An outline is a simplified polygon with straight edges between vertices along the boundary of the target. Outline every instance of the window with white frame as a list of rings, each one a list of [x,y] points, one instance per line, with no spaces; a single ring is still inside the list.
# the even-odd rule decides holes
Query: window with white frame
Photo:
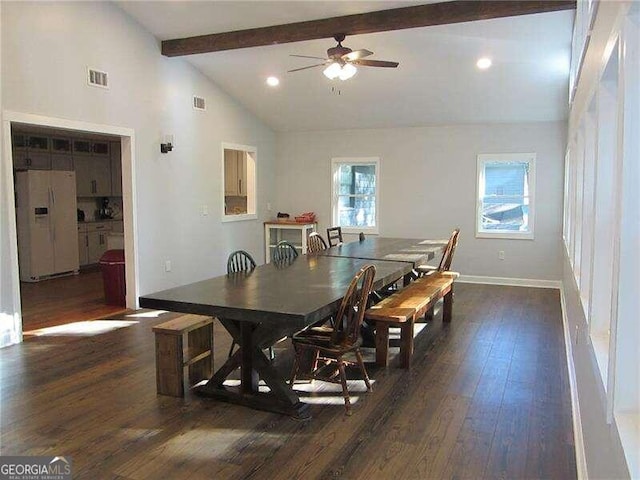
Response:
[[[341,226],[344,233],[355,233],[359,232],[378,233],[379,189],[379,157],[369,158],[332,158],[332,225]]]
[[[491,238],[534,239],[534,203],[535,181],[535,153],[518,153],[516,154],[480,154],[477,158],[477,186],[478,190],[477,205],[476,237]]]

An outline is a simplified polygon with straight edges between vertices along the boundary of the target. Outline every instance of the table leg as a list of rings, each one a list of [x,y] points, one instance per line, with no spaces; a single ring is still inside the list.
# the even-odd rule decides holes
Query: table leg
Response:
[[[253,341],[253,337],[255,328],[254,324],[246,322],[242,322],[240,326],[242,340],[240,344],[241,348],[241,389],[243,394],[253,393],[257,393],[259,381],[258,373],[255,369],[253,359],[254,354]]]
[[[272,327],[268,328],[261,324],[255,324],[224,319],[219,319],[240,347],[215,373],[207,384],[196,388],[196,392],[202,395],[233,403],[244,405],[252,408],[286,414],[298,418],[305,419],[310,417],[308,404],[302,403],[297,395],[264,354],[262,350],[286,335],[286,332],[278,332]],[[241,370],[240,376],[241,382],[240,388],[224,386],[224,382],[231,373],[235,371],[239,366]],[[263,381],[269,388],[270,392],[259,392],[259,380]]]

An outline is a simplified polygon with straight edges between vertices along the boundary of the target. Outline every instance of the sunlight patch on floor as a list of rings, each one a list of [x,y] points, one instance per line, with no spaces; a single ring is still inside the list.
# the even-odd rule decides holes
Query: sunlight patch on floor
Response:
[[[136,321],[109,320],[92,320],[90,321],[84,321],[76,322],[24,332],[24,335],[39,336],[90,336],[97,335],[118,329],[127,327],[139,323]]]

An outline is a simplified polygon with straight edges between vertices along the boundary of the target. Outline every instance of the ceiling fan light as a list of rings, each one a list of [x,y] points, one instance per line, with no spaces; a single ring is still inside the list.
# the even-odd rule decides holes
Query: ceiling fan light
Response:
[[[332,80],[336,78],[340,75],[341,75],[341,70],[342,70],[339,64],[337,63],[331,63],[323,72],[324,75],[328,78]]]
[[[349,63],[345,63],[347,64],[343,65],[341,71],[339,75],[340,80],[346,80],[352,77],[356,74],[357,70],[357,68],[353,65]]]

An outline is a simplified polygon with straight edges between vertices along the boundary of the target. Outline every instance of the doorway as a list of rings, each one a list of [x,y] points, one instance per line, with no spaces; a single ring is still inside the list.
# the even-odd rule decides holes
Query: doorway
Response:
[[[92,138],[105,141],[116,149],[119,158],[118,167],[121,171],[121,181],[118,192],[110,191],[110,196],[99,196],[101,192],[96,190],[94,195],[78,198],[77,218],[80,218],[80,210],[89,210],[83,214],[93,220],[109,220],[121,224],[121,236],[114,235],[115,240],[121,243],[113,248],[123,248],[125,253],[126,289],[126,308],[137,309],[137,259],[135,245],[135,218],[133,177],[134,153],[134,133],[131,129],[4,111],[4,155],[12,161],[5,163],[12,174],[16,160],[21,163],[24,159],[12,151],[12,131],[25,131],[51,133],[51,137],[86,140]],[[124,307],[113,307],[102,304],[95,299],[102,289],[101,273],[95,263],[89,262],[79,269],[80,275],[73,271],[69,275],[32,283],[23,283],[24,293],[28,293],[31,301],[23,306],[20,301],[22,276],[18,259],[19,228],[14,216],[13,221],[9,220],[8,230],[11,243],[11,282],[15,323],[12,337],[18,341],[22,341],[23,327],[23,314],[32,316],[29,325],[25,325],[25,331],[42,323],[42,312],[51,317],[50,322],[66,321],[83,320],[108,315],[114,311],[121,311]],[[9,203],[16,198],[12,175],[5,171],[3,181],[9,195]],[[113,216],[114,212],[118,219],[96,218],[101,215]],[[80,232],[74,232],[75,241],[80,245]],[[8,213],[14,213],[16,204],[8,205]],[[96,146],[97,155],[104,153]],[[105,244],[107,235],[100,237]],[[105,205],[104,199],[112,200]]]

